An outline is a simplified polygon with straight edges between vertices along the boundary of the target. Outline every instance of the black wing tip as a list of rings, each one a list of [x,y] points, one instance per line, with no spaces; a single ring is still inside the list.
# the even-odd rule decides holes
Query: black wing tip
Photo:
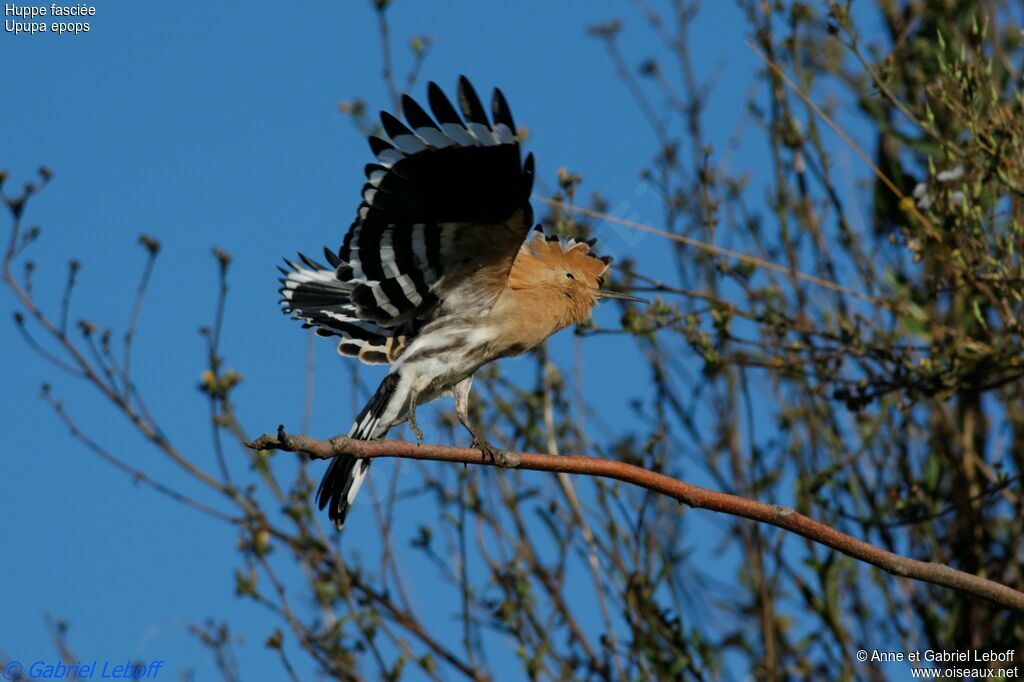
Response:
[[[403,114],[411,127],[416,128],[422,128],[426,127],[430,128],[437,129],[437,125],[434,121],[419,104],[417,101],[407,94],[403,94],[401,100],[401,106]]]
[[[297,252],[299,259],[312,270],[319,271],[323,271],[330,270],[326,266],[300,252]]]
[[[368,138],[368,142],[372,152],[375,156],[379,156],[381,152],[392,149],[395,147],[388,141],[376,135],[370,135]]]
[[[516,130],[508,103],[502,92],[499,88],[494,88],[492,95],[491,110],[492,108],[492,117],[495,124],[505,124],[511,131],[514,137],[516,134]]]
[[[431,81],[428,85],[428,101],[436,119],[442,124],[449,123],[464,125],[455,108],[439,86],[435,82]]]
[[[433,107],[434,100],[443,100],[447,101],[447,97],[440,85],[439,85],[434,81],[428,81],[427,90],[428,103]]]
[[[532,152],[527,155],[523,164],[522,171],[522,194],[524,199],[528,200],[531,194],[534,181],[535,171],[535,160]]]
[[[450,99],[435,81],[427,82],[427,102],[419,103],[407,93],[401,96],[401,111],[380,111],[381,132],[368,137],[368,143],[378,162],[365,165],[364,172],[371,185],[362,187],[363,200],[355,224],[401,222],[493,221],[503,219],[527,203],[535,182],[535,161],[532,153],[523,161],[521,148],[515,137],[511,115],[503,93],[497,88],[490,92],[493,115],[485,109],[468,78],[462,74],[458,78],[458,100]],[[343,263],[352,256],[351,227],[338,254]],[[406,134],[423,142],[426,148],[416,144]],[[345,275],[339,272],[339,280],[346,281]]]
[[[415,107],[419,108],[419,105],[413,97],[407,93],[403,93],[400,97],[400,102],[403,110],[407,107]]]
[[[341,263],[342,262],[338,254],[330,249],[330,248],[324,245],[323,250],[324,256],[327,261],[332,269],[336,270]]]
[[[379,115],[383,129],[392,140],[401,135],[408,135],[413,133],[399,119],[389,112],[382,110]]]
[[[476,96],[475,90],[471,82],[466,75],[460,74],[457,81],[457,92],[461,95],[465,93]]]
[[[458,90],[458,99],[463,115],[467,121],[479,124],[484,125],[490,128],[490,122],[483,107],[480,99],[469,80],[464,75],[459,77]]]

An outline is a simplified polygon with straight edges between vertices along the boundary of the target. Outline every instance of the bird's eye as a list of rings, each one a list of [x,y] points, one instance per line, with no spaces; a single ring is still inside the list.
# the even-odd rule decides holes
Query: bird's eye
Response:
[[[575,278],[573,274],[568,272],[566,274],[567,279],[575,280]]]

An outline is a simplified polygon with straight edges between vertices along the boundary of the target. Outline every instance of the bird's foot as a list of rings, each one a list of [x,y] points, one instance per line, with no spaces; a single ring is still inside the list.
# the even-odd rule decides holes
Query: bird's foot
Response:
[[[519,466],[522,462],[522,458],[518,455],[514,453],[502,450],[494,446],[486,440],[475,438],[473,442],[472,447],[479,449],[484,456],[490,458],[492,462],[498,466],[505,468],[514,468]]]
[[[407,418],[408,424],[418,442],[421,443],[424,441],[424,435],[421,429],[419,428],[417,423],[414,409],[410,409]]]

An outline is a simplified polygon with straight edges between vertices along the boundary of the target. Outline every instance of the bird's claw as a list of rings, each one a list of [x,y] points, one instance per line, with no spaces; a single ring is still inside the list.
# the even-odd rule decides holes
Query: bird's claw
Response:
[[[410,409],[408,416],[408,424],[418,442],[421,443],[424,441],[424,435],[422,431],[418,426],[414,411]]]
[[[494,446],[485,440],[478,439],[474,439],[473,446],[481,451],[484,456],[490,458],[492,462],[498,466],[505,468],[514,468],[519,466],[522,462],[522,458],[518,455],[514,453],[502,450]]]
[[[411,428],[418,443],[422,443],[425,439],[425,437],[423,433],[416,424],[410,424]]]

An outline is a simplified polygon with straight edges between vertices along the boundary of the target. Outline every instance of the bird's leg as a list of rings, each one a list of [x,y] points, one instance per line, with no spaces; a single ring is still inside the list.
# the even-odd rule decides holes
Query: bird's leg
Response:
[[[469,400],[469,395],[472,382],[472,376],[452,387],[452,394],[455,400],[456,412],[460,422],[473,437],[472,447],[479,449],[485,457],[489,457],[497,466],[513,468],[518,466],[522,461],[519,456],[500,449],[489,443],[478,428],[473,425],[468,416]]]
[[[418,394],[412,391],[410,399],[407,416],[408,423],[418,442],[424,442],[424,435],[422,431],[418,426],[415,414],[417,404]]]

